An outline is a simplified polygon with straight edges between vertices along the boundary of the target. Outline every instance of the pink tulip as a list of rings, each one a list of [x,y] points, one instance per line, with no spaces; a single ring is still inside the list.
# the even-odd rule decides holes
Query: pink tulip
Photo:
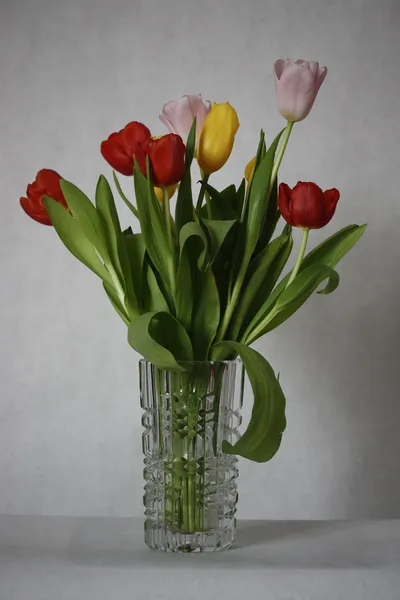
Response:
[[[278,108],[281,115],[290,122],[295,122],[300,121],[306,118],[310,111],[320,88],[327,74],[327,67],[320,67],[318,62],[300,60],[294,61],[290,59],[280,59],[275,62],[274,67],[275,80]]]
[[[201,94],[196,95],[187,95],[182,97],[175,101],[171,101],[164,105],[159,119],[166,125],[170,133],[174,133],[180,136],[186,144],[186,142],[194,119],[196,116],[196,140],[198,142],[204,123],[206,117],[211,108],[211,104],[209,101],[203,102]]]

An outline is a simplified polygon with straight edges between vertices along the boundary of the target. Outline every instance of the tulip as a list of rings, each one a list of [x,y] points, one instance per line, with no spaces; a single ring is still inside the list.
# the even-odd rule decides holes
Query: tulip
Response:
[[[21,197],[20,202],[22,209],[33,219],[42,224],[51,226],[52,223],[44,205],[43,196],[49,196],[61,204],[68,210],[68,207],[60,186],[61,176],[55,171],[48,169],[42,169],[37,174],[35,181],[27,186],[26,193],[28,197]]]
[[[175,101],[171,101],[164,105],[159,119],[166,125],[170,133],[174,133],[180,136],[183,140],[187,141],[188,136],[194,120],[196,117],[196,142],[198,142],[206,117],[211,109],[211,105],[210,101],[203,102],[201,94],[196,95],[186,95]]]
[[[310,182],[298,182],[296,186],[292,189],[285,183],[281,183],[279,187],[278,202],[279,210],[286,221],[292,226],[310,229],[318,229],[326,225],[333,218],[340,195],[338,190],[334,188],[323,192],[321,188],[314,183]]]
[[[278,59],[274,65],[274,71],[278,109],[282,116],[290,122],[297,122],[306,118],[310,111],[313,105],[319,90],[327,74],[327,67],[320,67],[318,62],[299,60],[295,61],[288,59]]]
[[[214,103],[210,111],[205,120],[202,132],[200,138],[197,151],[197,159],[200,167],[207,176],[222,168],[230,156],[233,147],[235,135],[239,127],[239,122],[237,114],[234,108],[228,102],[220,104]]]
[[[101,153],[107,162],[117,171],[124,175],[129,176],[133,176],[134,160],[138,144],[147,141],[151,136],[150,130],[146,126],[139,122],[134,121],[127,124],[124,128],[117,132],[112,133],[107,140],[103,141],[101,145]]]
[[[148,156],[152,182],[155,187],[167,187],[176,184],[182,179],[184,171],[185,151],[185,146],[181,137],[175,134],[168,134],[158,138],[150,138],[142,144],[139,144],[136,150],[136,159],[141,172],[146,175],[146,156]]]
[[[157,198],[160,202],[164,202],[164,189],[159,187],[154,187],[155,194]],[[171,185],[166,188],[168,195],[168,199],[171,199],[174,195],[176,191],[177,187],[177,185]]]
[[[253,177],[254,173],[255,166],[256,160],[256,156],[250,160],[246,166],[244,174],[248,184],[250,183]]]

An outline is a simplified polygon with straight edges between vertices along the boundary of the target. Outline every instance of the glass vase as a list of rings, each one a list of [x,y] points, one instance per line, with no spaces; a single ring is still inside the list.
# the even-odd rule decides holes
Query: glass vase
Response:
[[[238,427],[241,423],[241,410],[243,394],[244,371],[241,361],[237,359],[232,361],[179,363],[183,371],[162,370],[145,360],[140,360],[140,381],[141,405],[144,411],[142,420],[144,428],[143,436],[144,468],[145,542],[151,549],[169,552],[219,551],[230,547],[235,538],[238,469],[236,456],[223,453],[223,440],[235,444],[239,437]]]

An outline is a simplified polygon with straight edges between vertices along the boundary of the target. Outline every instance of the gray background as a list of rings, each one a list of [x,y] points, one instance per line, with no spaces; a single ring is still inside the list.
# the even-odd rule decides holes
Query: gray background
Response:
[[[40,167],[53,168],[91,194],[99,173],[111,174],[98,149],[102,139],[131,120],[143,120],[156,135],[165,132],[157,117],[164,101],[197,91],[213,101],[232,101],[242,122],[230,164],[213,180],[216,186],[240,180],[244,165],[254,154],[261,125],[270,139],[284,123],[276,108],[271,67],[277,57],[310,58],[328,66],[329,74],[308,120],[296,126],[280,175],[291,185],[299,179],[316,181],[323,187],[338,187],[342,194],[337,214],[325,231],[313,233],[311,244],[349,223],[370,223],[367,235],[340,267],[341,287],[330,297],[315,296],[294,318],[256,345],[280,373],[288,403],[288,426],[279,455],[267,466],[241,462],[239,517],[259,518],[400,517],[400,457],[398,377],[398,312],[400,285],[398,227],[400,222],[399,167],[399,104],[400,6],[398,0],[217,0],[65,0],[0,0],[0,128],[2,205],[0,223],[1,264],[0,423],[0,512],[13,513],[96,515],[141,515],[142,467],[136,355],[127,344],[125,327],[110,307],[99,282],[67,253],[51,228],[44,228],[25,217],[17,202]],[[121,208],[124,223],[129,224],[129,215]]]

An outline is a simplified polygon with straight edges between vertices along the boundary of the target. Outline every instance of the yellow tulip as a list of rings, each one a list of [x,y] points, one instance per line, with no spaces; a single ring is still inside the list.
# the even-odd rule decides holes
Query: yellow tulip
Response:
[[[197,151],[197,159],[200,167],[206,175],[208,175],[222,168],[230,156],[233,147],[235,135],[239,127],[239,122],[237,114],[234,108],[228,102],[219,104],[214,103],[205,120],[203,128],[201,133]]]
[[[256,161],[256,157],[253,157],[248,163],[245,169],[245,172],[244,172],[247,182],[250,183],[254,174],[255,163]]]
[[[157,198],[160,202],[164,202],[164,192],[163,188],[158,187],[154,187],[155,194]],[[175,193],[177,188],[176,184],[167,187],[168,194],[168,198],[171,199]]]

